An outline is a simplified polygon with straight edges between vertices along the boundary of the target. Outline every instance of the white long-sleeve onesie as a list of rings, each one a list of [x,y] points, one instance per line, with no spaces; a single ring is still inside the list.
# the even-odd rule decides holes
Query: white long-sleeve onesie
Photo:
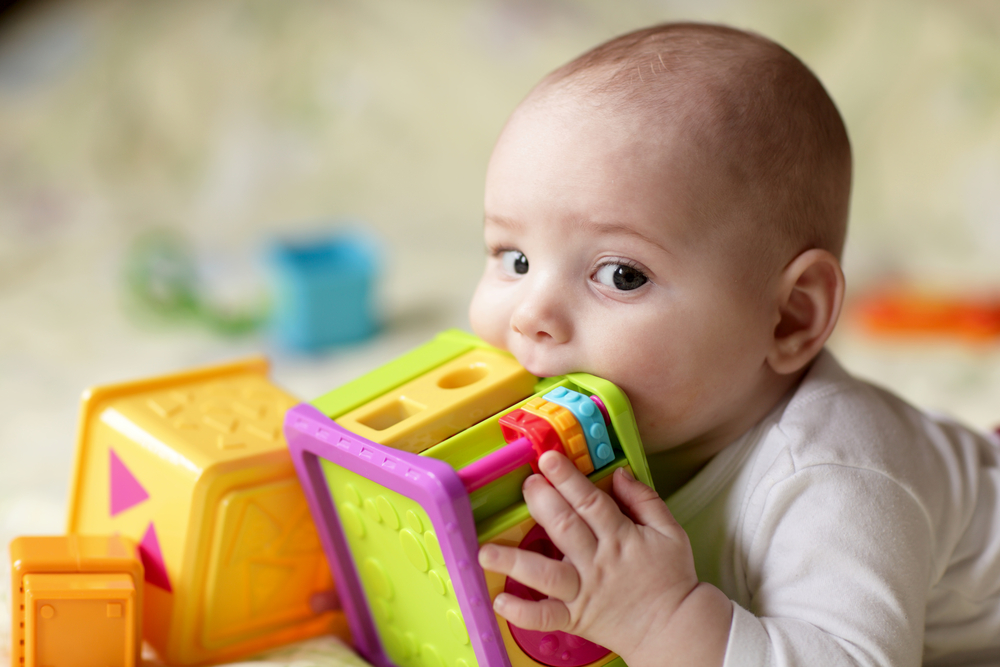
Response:
[[[838,665],[1000,665],[1000,451],[994,441],[950,421],[927,415],[887,392],[849,376],[826,351],[816,361],[792,397],[712,461],[666,502],[691,539],[700,580],[715,584],[734,601],[734,612],[725,666],[759,665],[822,667]]]

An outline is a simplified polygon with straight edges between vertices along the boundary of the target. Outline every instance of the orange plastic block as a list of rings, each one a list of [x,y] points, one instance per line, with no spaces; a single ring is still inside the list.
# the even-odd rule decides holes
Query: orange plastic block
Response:
[[[995,296],[952,296],[921,292],[903,287],[889,287],[869,293],[853,303],[853,314],[871,333],[884,334],[953,337],[976,341],[994,340],[1000,333],[1000,299]]]
[[[134,667],[140,664],[143,568],[134,541],[120,536],[19,537],[10,544],[12,571],[12,638],[11,667],[88,667],[95,664],[110,667]]]
[[[349,635],[342,612],[336,611],[333,581],[281,431],[284,413],[298,401],[268,382],[266,359],[254,360],[92,390],[84,396],[68,525],[69,533],[124,534],[136,540],[145,569],[144,636],[166,663],[184,665],[230,660],[288,642],[333,631],[345,638]]]
[[[508,355],[486,349],[474,349],[436,368],[337,418],[336,422],[354,433],[377,443],[414,453],[418,453],[431,447],[530,395],[537,380]]]
[[[544,419],[550,423],[558,434],[562,442],[566,455],[576,466],[581,473],[587,475],[594,471],[594,467],[581,426],[573,413],[564,407],[546,400],[541,397],[534,397],[520,408]]]

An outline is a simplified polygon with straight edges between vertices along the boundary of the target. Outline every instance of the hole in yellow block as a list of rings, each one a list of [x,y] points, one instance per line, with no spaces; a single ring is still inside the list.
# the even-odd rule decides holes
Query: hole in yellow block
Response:
[[[485,378],[489,373],[489,367],[483,363],[476,363],[466,367],[457,369],[440,378],[437,383],[440,388],[447,389],[457,389],[471,385]]]
[[[376,411],[358,419],[358,422],[374,430],[379,431],[385,430],[424,410],[425,406],[420,404],[405,397],[400,398],[382,407]]]

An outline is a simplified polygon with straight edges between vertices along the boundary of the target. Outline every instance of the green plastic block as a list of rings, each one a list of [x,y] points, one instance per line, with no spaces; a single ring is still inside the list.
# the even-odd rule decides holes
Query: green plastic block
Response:
[[[483,544],[509,529],[529,519],[530,515],[523,500],[508,507],[504,510],[493,515],[482,521],[477,521],[477,538],[480,544]],[[595,483],[613,473],[615,469],[628,465],[628,461],[623,456],[619,456],[614,462],[593,473],[588,477]]]
[[[470,667],[478,665],[438,542],[427,514],[417,502],[330,462],[321,459],[321,465],[355,563],[382,643],[389,658],[400,667],[450,666],[464,664]]]
[[[451,329],[440,333],[432,340],[362,376],[312,401],[311,404],[327,416],[334,419],[360,406],[373,400],[399,386],[475,348],[489,349],[505,354],[470,333],[457,329]]]
[[[311,404],[327,416],[334,419],[356,408],[476,347],[473,341],[468,341],[457,335],[464,332],[454,332],[449,331],[439,335],[427,343],[346,384],[312,401]]]

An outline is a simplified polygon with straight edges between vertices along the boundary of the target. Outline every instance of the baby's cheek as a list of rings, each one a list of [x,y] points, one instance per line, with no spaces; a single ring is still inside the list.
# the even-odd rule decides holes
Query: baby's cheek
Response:
[[[507,328],[501,315],[502,307],[485,286],[480,284],[470,304],[469,313],[470,324],[474,333],[488,343],[501,349],[506,349],[506,342],[504,334]]]

